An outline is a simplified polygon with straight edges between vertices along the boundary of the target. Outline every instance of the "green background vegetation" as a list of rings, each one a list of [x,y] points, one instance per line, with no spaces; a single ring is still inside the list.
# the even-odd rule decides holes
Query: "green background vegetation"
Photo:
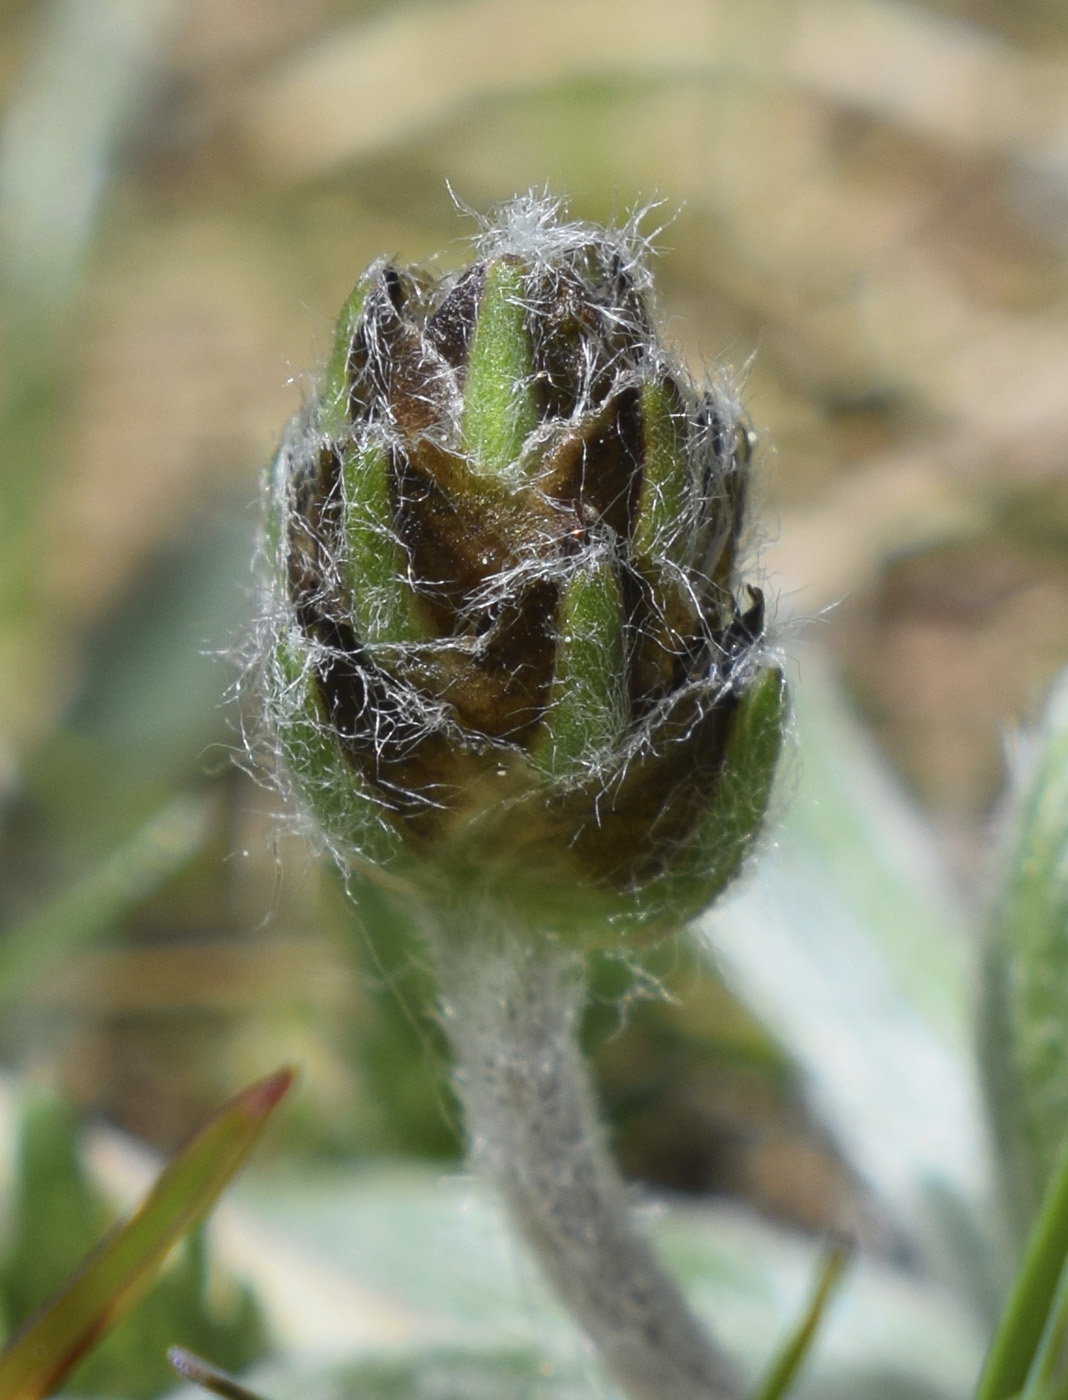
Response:
[[[574,216],[603,220],[658,199],[660,316],[691,364],[733,363],[764,447],[753,548],[777,610],[799,713],[765,880],[712,925],[725,985],[689,945],[668,945],[637,970],[607,960],[596,969],[588,1033],[621,1158],[632,1175],[737,1209],[736,1295],[750,1254],[763,1260],[751,1333],[789,1311],[815,1234],[842,1229],[922,1289],[967,1272],[961,1230],[935,1263],[918,1248],[920,1179],[932,1179],[929,1120],[957,1121],[930,1087],[928,1031],[971,1093],[978,927],[992,879],[990,847],[1007,775],[1005,735],[1032,724],[1068,652],[1068,19],[1061,3],[900,5],[867,0],[448,0],[402,5],[276,0],[8,0],[0,9],[0,533],[0,1053],[14,1097],[27,1082],[49,1085],[80,1111],[168,1151],[235,1088],[291,1059],[302,1065],[302,1087],[272,1143],[277,1162],[331,1169],[320,1195],[275,1181],[248,1190],[341,1269],[363,1250],[366,1288],[383,1310],[386,1339],[440,1344],[404,1312],[440,1302],[450,1273],[431,1269],[426,1299],[403,1271],[427,1270],[415,1218],[447,1231],[449,1197],[435,1198],[414,1163],[455,1161],[459,1141],[421,952],[365,893],[360,915],[234,756],[237,708],[223,705],[253,610],[257,475],[330,343],[333,315],[373,256],[462,262],[466,224],[450,194],[477,210],[530,186],[567,196]],[[928,1386],[952,1392],[974,1360],[974,1335],[1002,1281],[980,1268],[941,1333],[926,1293],[916,1307],[938,1336],[907,1345]],[[699,1289],[710,1263],[697,1225],[675,1242]],[[475,1297],[499,1285],[497,1243],[481,1252]],[[506,1346],[526,1315],[522,1303],[493,1309]],[[340,1330],[356,1304],[342,1287],[321,1328]],[[986,1189],[948,1165],[951,1195]],[[883,1299],[882,1348],[896,1335]],[[532,1384],[520,1356],[516,1392]]]

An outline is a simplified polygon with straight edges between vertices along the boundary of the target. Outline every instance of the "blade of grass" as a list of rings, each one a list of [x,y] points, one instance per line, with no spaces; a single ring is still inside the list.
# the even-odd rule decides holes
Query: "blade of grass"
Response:
[[[91,941],[183,867],[201,847],[207,835],[210,807],[206,800],[181,795],[162,806],[126,840],[79,880],[25,920],[5,930],[0,946],[0,1004],[22,999],[38,980],[62,964],[71,951]]]
[[[192,1382],[204,1390],[219,1396],[224,1400],[264,1400],[261,1396],[245,1387],[232,1377],[219,1370],[209,1362],[182,1347],[173,1347],[168,1352],[168,1360],[172,1368],[181,1379]]]
[[[260,1136],[271,1113],[292,1083],[293,1073],[288,1068],[247,1088],[224,1106],[169,1164],[137,1211],[107,1235],[58,1294],[24,1325],[0,1355],[0,1400],[36,1400],[48,1393],[99,1338],[127,1313],[146,1290],[172,1247],[207,1216],[224,1188],[239,1169]]]
[[[844,1245],[837,1243],[831,1246],[823,1260],[812,1297],[797,1327],[772,1363],[765,1377],[754,1392],[752,1400],[780,1400],[796,1377],[810,1350],[829,1302],[841,1280],[849,1260],[849,1251]]]
[[[973,1400],[1006,1400],[1023,1390],[1040,1345],[1068,1256],[1068,1146],[1066,1142],[1031,1232],[1012,1289],[985,1360]]]
[[[1065,1338],[1068,1334],[1068,1260],[1061,1273],[1054,1300],[1047,1317],[1039,1345],[1028,1373],[1027,1382],[1019,1400],[1045,1400],[1064,1391],[1063,1363]],[[1058,1368],[1063,1371],[1058,1378]]]

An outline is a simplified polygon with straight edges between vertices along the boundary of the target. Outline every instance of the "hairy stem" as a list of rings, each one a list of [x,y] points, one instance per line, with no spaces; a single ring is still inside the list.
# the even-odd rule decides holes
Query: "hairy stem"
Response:
[[[692,1314],[684,1298],[630,1218],[624,1184],[608,1154],[577,1032],[584,987],[581,956],[536,936],[508,935],[459,918],[454,929],[437,929],[432,941],[438,959],[444,1022],[456,1056],[456,1080],[475,1160],[486,1170],[502,1196],[515,1226],[533,1251],[559,1297],[598,1348],[609,1372],[630,1400],[727,1400],[740,1392],[729,1364]]]

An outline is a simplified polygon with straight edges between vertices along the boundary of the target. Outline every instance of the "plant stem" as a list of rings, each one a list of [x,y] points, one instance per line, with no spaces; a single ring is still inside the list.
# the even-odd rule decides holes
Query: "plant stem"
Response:
[[[499,1190],[514,1224],[535,1255],[562,1302],[599,1349],[606,1368],[630,1400],[727,1400],[740,1394],[729,1363],[692,1314],[684,1298],[630,1218],[625,1187],[608,1154],[577,1032],[584,990],[581,955],[529,932],[503,933],[491,924],[492,912],[467,910],[448,929],[438,925],[431,938],[438,963],[445,1028],[454,1049],[456,1087],[464,1108],[473,1155]]]
[[[1029,1236],[1005,1307],[986,1357],[973,1400],[1005,1400],[1020,1393],[1024,1388],[1047,1322],[1068,1257],[1068,1148],[1067,1144],[1062,1151]]]
[[[843,1244],[834,1244],[825,1256],[812,1298],[796,1329],[774,1360],[765,1378],[753,1393],[753,1400],[782,1400],[794,1382],[812,1347],[831,1297],[839,1285],[849,1260],[847,1249]]]

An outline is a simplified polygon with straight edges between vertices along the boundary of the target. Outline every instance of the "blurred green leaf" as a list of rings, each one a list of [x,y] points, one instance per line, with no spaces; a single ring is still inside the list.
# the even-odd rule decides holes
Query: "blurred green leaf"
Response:
[[[331,882],[331,900],[338,927],[368,988],[377,993],[368,999],[365,1011],[351,1027],[351,1050],[365,1094],[352,1128],[352,1147],[361,1155],[405,1155],[456,1160],[463,1152],[458,1110],[443,1071],[447,1061],[447,1050],[435,1014],[437,987],[418,933],[395,901],[388,899],[371,879],[354,872],[343,890],[341,880]]]
[[[933,833],[905,796],[815,656],[806,652],[792,685],[799,752],[798,772],[783,774],[789,792],[774,848],[763,853],[755,877],[702,918],[699,929],[713,949],[728,986],[776,1037],[797,1064],[809,1101],[854,1169],[872,1186],[881,1208],[922,1257],[972,1296],[984,1315],[996,1314],[997,1272],[987,1236],[988,1160],[972,1044],[971,971],[963,912],[957,903]]]
[[[219,703],[238,671],[230,649],[247,632],[249,559],[254,546],[244,502],[213,491],[178,537],[159,546],[149,562],[129,581],[128,589],[95,625],[82,658],[81,684],[64,722],[71,734],[98,744],[103,766],[127,784],[173,782],[203,768],[206,748],[222,743],[228,760],[232,755],[233,719]]]
[[[21,1322],[48,1297],[94,1245],[109,1222],[110,1213],[102,1195],[90,1181],[82,1165],[79,1150],[79,1125],[76,1113],[62,1098],[51,1092],[31,1093],[21,1115],[15,1189],[10,1211],[12,1226],[0,1268],[0,1280],[5,1316],[12,1324]]]
[[[0,298],[0,359],[5,360],[7,391],[0,405],[0,510],[4,537],[0,560],[0,651],[5,656],[4,684],[0,684],[0,726],[6,739],[40,738],[39,715],[52,716],[55,659],[64,649],[42,647],[42,591],[37,576],[40,515],[54,472],[50,461],[56,414],[69,395],[71,353],[70,314],[123,140],[128,138],[151,93],[151,81],[178,10],[173,0],[59,0],[36,8],[34,33],[0,124]]]
[[[532,1397],[556,1400],[590,1400],[594,1392],[580,1369],[548,1364],[536,1348],[489,1350],[481,1354],[442,1347],[404,1357],[370,1359],[346,1369],[334,1378],[340,1392],[351,1400],[427,1400],[431,1394],[445,1400],[528,1400]]]
[[[1043,1400],[1062,1393],[1068,1388],[1068,1378],[1065,1374],[1065,1342],[1068,1337],[1068,1258],[1062,1268],[1052,1305],[1049,1309],[1041,1337],[1030,1367],[1021,1400]]]
[[[0,152],[0,224],[11,290],[38,315],[55,312],[75,287],[109,183],[118,146],[127,135],[150,90],[150,80],[177,9],[174,0],[61,0],[41,8],[32,50],[5,118]]]
[[[53,1300],[28,1321],[0,1355],[0,1400],[35,1400],[53,1388],[97,1341],[140,1299],[175,1243],[203,1221],[260,1136],[271,1113],[293,1081],[288,1069],[249,1087],[222,1108],[166,1168],[136,1213],[113,1231],[94,1250]],[[194,1254],[191,1267],[202,1270],[203,1261]]]
[[[1023,1390],[1050,1322],[1057,1323],[1051,1315],[1068,1265],[1068,1145],[1058,1163],[1028,1241],[1007,1302],[986,1357],[974,1400],[1006,1400]]]
[[[588,1394],[603,1394],[605,1383],[583,1337],[550,1297],[530,1261],[521,1256],[496,1203],[476,1179],[397,1164],[370,1169],[304,1169],[297,1175],[258,1174],[238,1187],[236,1201],[286,1246],[290,1270],[305,1280],[301,1291],[316,1303],[313,1317],[291,1308],[290,1353],[251,1383],[271,1400],[300,1400],[327,1385],[323,1373],[308,1375],[309,1347],[328,1356],[352,1357],[352,1386],[331,1372],[328,1393],[379,1397],[362,1366],[385,1360],[403,1395],[466,1397],[462,1389],[439,1388],[434,1361],[444,1347],[471,1354],[470,1371],[481,1376],[476,1394],[491,1386],[497,1357],[513,1347],[541,1377],[532,1393],[553,1400],[579,1386]],[[912,1270],[881,1259],[857,1256],[797,1387],[797,1395],[867,1400],[967,1396],[979,1367],[985,1338],[961,1301]],[[768,1368],[769,1339],[789,1334],[810,1300],[818,1247],[812,1239],[759,1220],[753,1213],[725,1202],[704,1202],[651,1211],[643,1221],[701,1317],[712,1319],[749,1386]]]
[[[0,942],[0,1004],[20,1000],[35,983],[58,966],[75,949],[91,941],[184,866],[206,839],[209,805],[205,800],[182,796],[167,803],[125,841],[74,884],[6,932]]]
[[[1026,1232],[1063,1146],[1068,1128],[1068,877],[1068,671],[1055,685],[1026,763],[1019,776],[1011,818],[1007,826],[1001,876],[992,904],[989,922],[981,1057],[1009,1212],[1021,1236]]]

